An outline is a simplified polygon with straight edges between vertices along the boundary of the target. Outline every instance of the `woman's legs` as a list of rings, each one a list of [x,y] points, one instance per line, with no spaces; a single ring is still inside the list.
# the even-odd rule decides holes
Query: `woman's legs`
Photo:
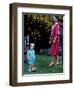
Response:
[[[49,65],[50,68],[54,63],[54,56],[51,56],[51,61]]]
[[[55,65],[58,65],[59,63],[59,57],[60,56],[56,55],[56,61]]]
[[[51,61],[49,65],[49,67],[53,66],[54,62],[54,58],[55,56],[51,56]],[[55,65],[58,65],[59,63],[59,57],[60,56],[56,55],[56,62]]]

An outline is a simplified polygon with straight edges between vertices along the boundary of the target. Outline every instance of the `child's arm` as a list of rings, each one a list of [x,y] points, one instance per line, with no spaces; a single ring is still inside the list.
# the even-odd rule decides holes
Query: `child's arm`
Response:
[[[29,49],[27,52],[27,59],[30,60],[30,58]]]
[[[35,59],[36,58],[35,51],[34,49],[33,55],[33,59]]]

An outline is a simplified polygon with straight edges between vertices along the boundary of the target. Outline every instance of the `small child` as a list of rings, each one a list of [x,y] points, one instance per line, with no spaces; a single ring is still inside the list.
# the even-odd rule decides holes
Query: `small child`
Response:
[[[27,52],[27,58],[29,66],[29,72],[36,71],[36,65],[35,67],[36,59],[34,47],[35,45],[36,44],[32,43],[30,44],[30,48]]]

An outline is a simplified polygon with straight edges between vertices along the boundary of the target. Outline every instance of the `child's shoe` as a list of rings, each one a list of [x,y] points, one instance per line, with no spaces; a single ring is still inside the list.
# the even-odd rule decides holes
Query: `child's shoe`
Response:
[[[36,72],[36,68],[32,68],[33,73],[35,70]]]

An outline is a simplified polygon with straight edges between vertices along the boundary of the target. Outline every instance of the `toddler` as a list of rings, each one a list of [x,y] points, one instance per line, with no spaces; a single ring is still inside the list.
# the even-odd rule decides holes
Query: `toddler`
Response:
[[[27,58],[29,66],[29,71],[28,69],[29,72],[36,71],[36,66],[35,65],[36,61],[35,50],[34,49],[35,45],[36,44],[32,43],[30,44],[30,48],[27,52]]]

